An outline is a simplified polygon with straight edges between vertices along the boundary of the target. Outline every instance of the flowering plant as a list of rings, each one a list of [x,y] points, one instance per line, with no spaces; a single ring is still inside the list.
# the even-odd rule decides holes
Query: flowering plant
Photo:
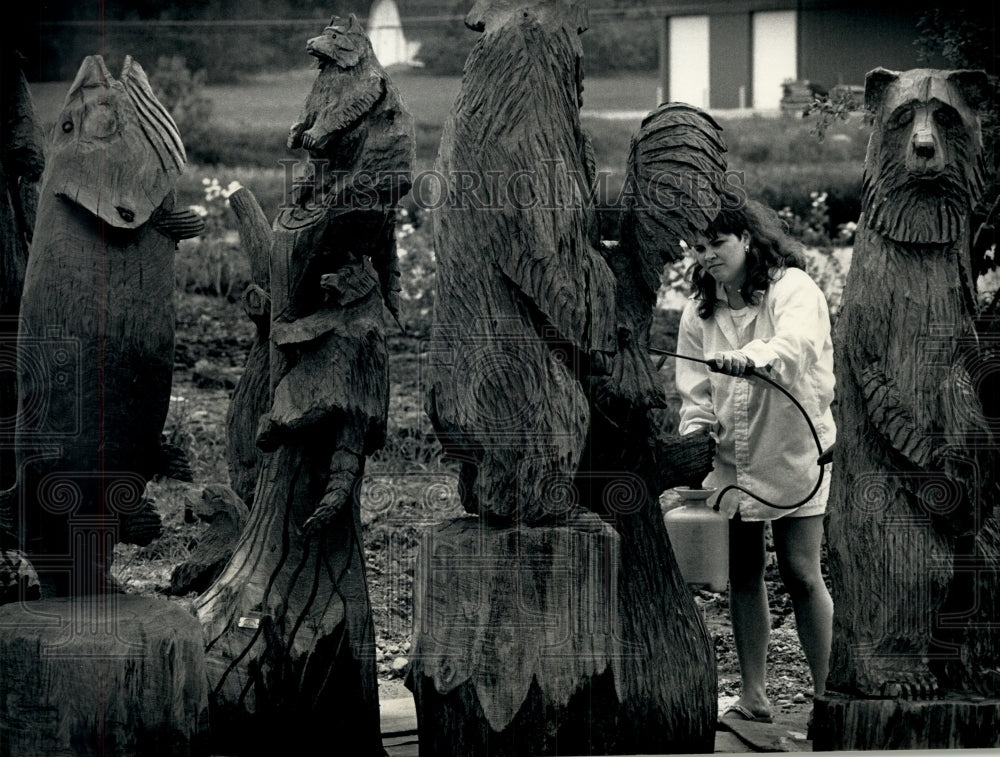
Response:
[[[204,202],[188,207],[205,221],[205,228],[199,237],[180,242],[175,268],[178,287],[184,291],[230,298],[240,293],[249,280],[249,262],[241,250],[238,231],[230,227],[229,196],[242,186],[235,180],[223,188],[218,179],[205,177],[201,180],[204,188]]]

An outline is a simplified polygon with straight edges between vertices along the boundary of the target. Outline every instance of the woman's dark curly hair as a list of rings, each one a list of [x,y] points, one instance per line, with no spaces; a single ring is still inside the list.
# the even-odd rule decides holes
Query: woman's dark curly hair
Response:
[[[755,200],[747,199],[737,203],[726,204],[704,233],[709,238],[719,234],[732,234],[738,237],[745,231],[749,232],[751,240],[746,258],[747,277],[740,289],[740,294],[747,303],[758,304],[761,292],[767,291],[771,283],[779,278],[786,268],[805,268],[805,260],[801,244],[788,235],[785,224],[774,210]],[[703,319],[710,317],[714,312],[717,304],[716,281],[700,264],[696,263],[690,268],[692,285],[695,297],[699,301],[698,314]]]

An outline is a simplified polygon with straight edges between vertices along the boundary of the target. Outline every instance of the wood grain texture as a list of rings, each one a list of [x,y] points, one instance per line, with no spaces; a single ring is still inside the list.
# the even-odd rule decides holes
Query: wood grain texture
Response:
[[[961,345],[976,342],[969,260],[969,211],[978,194],[982,145],[977,114],[976,74],[918,69],[900,73],[878,69],[869,74],[867,101],[876,118],[865,167],[865,195],[853,258],[834,335],[839,402],[834,407],[838,430],[828,525],[830,571],[835,607],[832,667],[828,685],[835,691],[860,696],[927,700],[942,692],[978,692],[999,696],[996,645],[973,641],[997,616],[995,602],[976,599],[998,594],[995,494],[996,445],[969,376],[981,352],[963,356]],[[821,727],[855,729],[842,737],[860,748],[898,748],[900,713],[915,711],[912,706],[888,702],[878,705],[849,704],[850,717]],[[913,731],[923,747],[940,744],[922,727]],[[926,702],[926,715],[947,706]],[[873,288],[871,281],[891,284]]]
[[[285,210],[275,219],[271,253],[272,313],[268,412],[262,417],[257,440],[265,453],[249,520],[226,568],[196,603],[207,634],[212,687],[213,739],[220,748],[249,753],[279,745],[277,725],[293,723],[300,734],[326,732],[333,713],[358,731],[358,754],[380,754],[373,638],[360,536],[360,506],[355,485],[363,473],[364,457],[382,443],[388,407],[388,375],[381,300],[372,272],[367,295],[350,303],[331,302],[312,313],[304,312],[312,287],[319,288],[317,271],[352,265],[350,247],[332,249],[323,244],[330,220],[321,209],[311,214],[307,225],[295,211]],[[303,285],[302,259],[313,267],[314,278]]]
[[[19,310],[30,241],[34,226],[38,195],[38,185],[44,168],[43,135],[22,69],[22,60],[18,51],[8,47],[0,55],[0,121],[3,140],[0,144],[0,346],[3,364],[9,368],[0,375],[0,435],[9,442],[13,441],[17,403],[16,375],[11,368],[16,362],[17,317]],[[13,447],[0,450],[0,489],[8,488],[15,482],[15,463]]]
[[[169,593],[180,596],[193,592],[201,593],[217,578],[230,559],[247,521],[249,513],[247,507],[231,488],[218,484],[209,484],[203,488],[197,500],[186,502],[192,516],[208,524],[187,558],[175,567],[171,574]]]
[[[484,33],[468,58],[454,111],[445,125],[436,165],[446,193],[433,218],[437,260],[436,305],[432,335],[428,411],[447,453],[464,462],[464,505],[469,511],[507,522],[533,523],[545,520],[546,514],[536,508],[546,501],[545,487],[568,484],[578,467],[589,424],[589,410],[583,380],[598,355],[615,351],[615,283],[596,246],[596,215],[588,197],[585,140],[579,121],[580,47],[576,27],[568,24],[562,10],[527,4],[524,13],[490,15]]]
[[[646,656],[635,654],[624,662],[623,701],[628,721],[637,724],[628,748],[635,752],[703,751],[713,740],[717,698],[713,643],[674,559],[658,499],[665,488],[700,482],[711,466],[715,446],[707,433],[678,437],[676,417],[667,409],[663,385],[649,357],[649,333],[662,267],[681,253],[678,242],[705,228],[720,206],[725,185],[726,149],[717,124],[706,114],[683,103],[667,103],[649,115],[634,138],[628,164],[628,180],[634,188],[622,217],[621,242],[603,250],[618,283],[617,311],[618,349],[606,374],[590,376],[591,427],[575,486],[580,504],[602,516],[622,537],[618,595],[625,639]]]
[[[908,750],[997,749],[1000,745],[1000,699],[970,700],[957,697],[936,701],[911,702],[893,699],[861,699],[831,695],[816,698],[812,747],[815,751]]]
[[[271,226],[252,193],[245,188],[239,188],[228,198],[235,215],[243,249],[249,258],[251,279],[242,299],[244,311],[256,327],[255,338],[239,381],[233,392],[227,412],[226,424],[227,442],[226,454],[231,486],[247,507],[252,507],[257,482],[264,457],[255,442],[259,421],[270,405],[270,381],[269,346],[271,311],[270,292],[270,252],[272,240]]]
[[[671,552],[657,497],[667,486],[698,481],[709,471],[714,447],[707,433],[679,439],[672,431],[664,391],[646,349],[662,266],[679,254],[678,240],[706,226],[721,205],[726,149],[714,120],[691,106],[673,103],[648,116],[634,142],[628,170],[634,190],[619,245],[600,246],[588,189],[594,180],[592,153],[579,123],[581,5],[492,1],[476,3],[466,23],[484,33],[466,63],[460,94],[444,131],[436,166],[447,192],[434,216],[438,272],[428,412],[447,453],[462,463],[461,489],[466,510],[483,516],[474,539],[456,525],[434,532],[434,543],[422,544],[422,559],[439,561],[436,548],[455,557],[441,575],[419,574],[417,595],[444,608],[443,615],[422,617],[413,685],[421,730],[421,754],[452,754],[712,752],[717,702],[712,642]],[[596,512],[615,539],[613,556],[593,546],[610,593],[586,594],[615,624],[603,637],[588,633],[587,610],[574,598],[590,591],[588,567],[570,562],[569,578],[549,572],[557,532],[568,529],[560,538],[586,538],[573,529]],[[558,669],[533,650],[552,644],[524,619],[558,612],[574,630]],[[513,604],[511,583],[526,580],[549,606],[539,609]],[[499,562],[506,551],[506,564],[496,569],[476,561],[486,552]],[[442,625],[453,649],[440,651]]]
[[[415,582],[415,647],[408,682],[416,698],[421,754],[544,754],[557,749],[604,753],[622,738],[613,725],[621,715],[622,661],[630,652],[624,641],[618,609],[613,599],[620,556],[617,534],[593,515],[573,526],[492,528],[471,516],[446,523],[424,534]],[[595,701],[604,704],[591,712],[587,727],[596,733],[591,741],[581,731],[582,718]]]
[[[365,456],[382,445],[388,408],[388,361],[384,338],[382,303],[370,264],[368,294],[348,304],[333,300],[310,314],[304,307],[319,284],[317,271],[355,265],[347,236],[326,237],[329,224],[340,225],[346,217],[329,218],[321,209],[311,214],[309,225],[293,210],[284,210],[275,221],[271,256],[272,312],[268,411],[261,419],[257,441],[265,452],[249,520],[226,568],[196,603],[206,631],[212,688],[213,741],[219,750],[248,754],[281,747],[290,724],[301,735],[327,733],[334,719],[354,729],[357,754],[381,754],[371,611],[365,582],[357,481],[363,476]],[[329,248],[322,241],[337,238],[345,247]]]
[[[677,571],[668,550],[659,555],[667,560],[655,566],[665,579],[649,583],[635,563],[656,557],[627,548],[618,533],[591,513],[557,526],[497,528],[471,517],[445,523],[424,535],[415,580],[415,644],[407,683],[416,699],[421,753],[459,755],[692,753],[713,751],[715,715],[714,661],[696,608],[674,601],[687,593],[681,582],[669,579]],[[662,615],[650,605],[669,607]],[[663,602],[650,602],[650,596],[664,597]]]
[[[354,88],[355,67],[381,71],[357,19],[335,19],[306,47],[321,63],[301,121],[293,129],[290,144],[308,149],[311,168],[265,231],[257,203],[246,190],[237,191],[241,234],[253,261],[267,252],[267,274],[261,266],[247,297],[248,310],[257,318],[269,317],[266,347],[251,354],[252,381],[230,413],[232,449],[242,449],[243,475],[259,464],[250,519],[222,573],[195,603],[207,637],[214,748],[223,753],[266,754],[287,750],[289,732],[306,744],[327,742],[331,733],[350,732],[350,753],[382,757],[372,616],[365,574],[359,494],[367,456],[383,445],[388,413],[388,359],[383,311],[394,313],[398,288],[394,226],[396,202],[409,187],[413,148],[413,122],[384,72],[383,98],[359,111],[358,99],[337,97]],[[259,463],[249,453],[249,432],[255,419],[252,441],[259,449]],[[380,179],[366,185],[360,176]]]
[[[158,757],[184,757],[207,754],[208,710],[208,685],[201,627],[191,612],[177,603],[160,598],[119,595],[100,595],[74,599],[57,599],[2,606],[0,615],[0,751],[9,755],[154,755]]]
[[[80,555],[73,541],[74,518],[89,519],[83,530],[92,530],[99,519],[113,541],[120,537],[121,520],[142,511],[141,493],[145,483],[154,473],[167,470],[167,459],[161,449],[161,434],[169,403],[173,366],[174,306],[173,255],[178,239],[199,233],[191,212],[174,209],[173,185],[183,166],[184,151],[172,119],[154,97],[140,65],[127,56],[120,79],[113,78],[99,55],[85,59],[68,94],[49,145],[21,304],[17,374],[19,403],[16,434],[19,477],[17,490],[9,493],[29,558],[39,562],[39,578],[58,595],[100,586],[111,557],[101,551]]]

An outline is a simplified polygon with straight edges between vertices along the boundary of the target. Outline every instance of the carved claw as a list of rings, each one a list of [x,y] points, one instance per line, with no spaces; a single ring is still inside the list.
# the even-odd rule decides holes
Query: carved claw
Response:
[[[590,367],[591,374],[596,376],[612,374],[613,368],[614,354],[596,350],[590,353],[591,360]]]
[[[326,529],[331,523],[336,515],[343,507],[345,500],[342,499],[335,502],[321,503],[303,525],[303,531],[308,535],[315,535]]]
[[[928,673],[924,676],[907,673],[903,673],[898,677],[902,680],[888,682],[883,685],[883,696],[890,698],[912,700],[922,700],[933,699],[939,696],[939,687],[933,676]]]
[[[862,694],[876,697],[911,700],[925,700],[937,698],[941,694],[936,677],[930,672],[925,663],[914,660],[908,664],[904,662],[891,666],[879,666],[869,667],[868,671],[858,677],[858,686]]]
[[[297,122],[290,128],[287,140],[287,147],[290,149],[295,149],[300,146],[302,133],[305,128],[305,122]]]
[[[280,444],[278,425],[274,423],[270,416],[265,414],[261,417],[258,425],[256,442],[259,449],[265,452],[273,452]]]

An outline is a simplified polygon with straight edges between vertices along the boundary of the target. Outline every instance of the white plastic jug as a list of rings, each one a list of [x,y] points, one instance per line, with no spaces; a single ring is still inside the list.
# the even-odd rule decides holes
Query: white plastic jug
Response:
[[[664,517],[672,548],[683,578],[690,586],[703,587],[714,592],[724,592],[728,585],[728,547],[729,525],[727,517],[713,509],[707,501],[715,490],[678,487],[674,489],[683,499],[683,504],[668,511]]]

